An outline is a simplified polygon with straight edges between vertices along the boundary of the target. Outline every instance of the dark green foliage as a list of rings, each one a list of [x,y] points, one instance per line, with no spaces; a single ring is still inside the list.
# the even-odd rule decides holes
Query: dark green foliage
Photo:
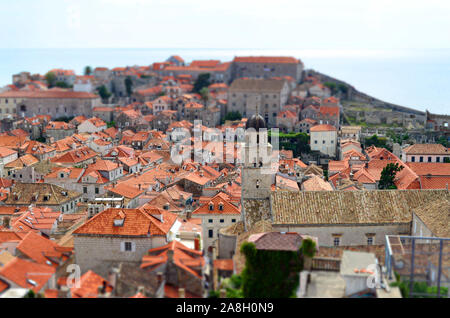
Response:
[[[381,173],[381,175],[379,183],[379,189],[397,189],[397,188],[394,183],[395,177],[397,172],[401,171],[404,167],[396,163],[388,163],[383,169]]]
[[[210,96],[209,95],[209,91],[208,87],[203,87],[199,92],[199,93],[201,96],[203,101],[206,102],[208,101]]]
[[[445,136],[441,136],[437,141],[437,143],[443,145],[445,147],[449,147],[449,144],[447,138]]]
[[[294,157],[299,157],[303,153],[307,153],[311,152],[309,142],[310,138],[308,134],[300,132],[296,133],[294,132],[288,133],[284,133],[280,132],[278,135],[279,141],[279,145],[280,149],[281,149],[292,150],[294,154]],[[271,136],[274,135],[271,131],[268,132],[269,138],[269,142],[271,142]]]
[[[389,129],[386,134],[392,141],[393,142],[397,143],[401,145],[403,141],[405,141],[409,139],[409,137],[408,133],[399,134],[395,133],[392,129]]]
[[[126,77],[125,81],[126,91],[128,96],[131,96],[132,92],[132,88],[133,84],[131,77],[127,76],[129,77]]]
[[[337,87],[339,91],[343,94],[347,94],[348,90],[348,87],[344,84],[338,84],[338,86]]]
[[[229,280],[229,284],[226,288],[226,297],[229,298],[243,298],[242,283],[242,277],[239,275],[233,274]]]
[[[48,72],[47,74],[46,72],[45,78],[49,88],[55,87],[54,86],[56,82],[56,75],[52,72]]]
[[[25,298],[36,298],[36,295],[34,291],[30,289],[24,297]]]
[[[116,125],[115,121],[112,121],[107,123],[107,128],[115,127]]]
[[[333,82],[325,82],[323,85],[329,88],[332,94],[335,94],[337,91],[337,85]]]
[[[40,137],[36,138],[36,141],[43,143],[47,142],[46,141],[46,138],[44,137]]]
[[[200,90],[205,87],[208,87],[210,84],[210,73],[202,73],[201,75],[200,73],[194,84],[193,92],[198,93],[200,93]]]
[[[313,258],[316,252],[316,244],[313,240],[308,238],[309,239],[304,239],[300,248],[300,252],[303,256],[307,256],[308,257]]]
[[[66,82],[61,81],[57,81],[55,84],[56,87],[63,88],[71,88],[72,86],[67,84]]]
[[[84,75],[91,75],[92,71],[92,68],[90,66],[86,66],[84,70]]]
[[[67,123],[71,121],[74,117],[73,116],[67,117],[69,116],[61,116],[63,117],[59,117],[54,120],[55,121],[62,121]]]
[[[378,137],[377,135],[373,135],[373,136],[365,138],[365,147],[368,147],[373,145],[377,147],[381,147],[390,150],[388,146],[387,145],[387,139],[383,137]]]
[[[230,111],[232,112],[228,112],[225,116],[225,121],[230,121],[241,120],[242,118],[242,116],[239,111]]]
[[[425,282],[413,282],[413,293],[418,293],[427,294],[429,295],[413,295],[413,298],[436,298],[438,290],[436,286],[430,286]],[[403,298],[410,298],[410,283],[408,280],[404,280],[395,272],[396,282],[390,284],[391,287],[399,287],[401,293]],[[440,295],[447,295],[449,289],[445,287],[440,287]]]
[[[444,163],[450,163],[450,157],[445,157],[444,159]]]
[[[220,294],[220,292],[218,291],[210,290],[208,296],[208,298],[219,298]]]
[[[108,90],[105,85],[100,86],[98,89],[97,88],[99,94],[103,100],[107,100],[111,95],[111,94]]]
[[[323,174],[326,182],[327,180],[328,182],[329,175],[328,170],[323,170]]]
[[[279,251],[257,250],[253,243],[246,242],[241,245],[241,252],[246,256],[246,265],[241,275],[242,279],[242,292],[244,298],[288,298],[294,295],[299,283],[299,272],[302,268],[302,264],[299,252]]]

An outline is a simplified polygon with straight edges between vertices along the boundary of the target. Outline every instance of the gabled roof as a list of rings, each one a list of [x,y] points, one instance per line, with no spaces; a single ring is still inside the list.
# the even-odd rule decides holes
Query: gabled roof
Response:
[[[111,208],[99,213],[85,223],[72,233],[76,235],[94,235],[117,236],[143,236],[147,237],[153,235],[166,235],[176,220],[176,215],[166,211],[161,210],[154,208],[149,207],[140,209],[127,209]],[[123,220],[122,225],[115,225],[115,221]]]
[[[151,249],[148,251],[148,255],[144,255],[142,259],[142,263],[140,267],[144,269],[148,268],[148,269],[152,270],[169,261],[169,254],[172,255],[173,264],[191,274],[199,278],[201,278],[202,273],[201,268],[206,264],[201,251],[194,250],[187,247],[178,241],[175,240],[166,245],[158,248]]]
[[[51,266],[45,264],[41,264],[22,259],[16,257],[5,265],[3,268],[0,268],[0,278],[5,278],[23,288],[31,289],[35,292],[39,292],[49,280],[55,273],[55,269]]]
[[[72,248],[62,247],[53,241],[31,231],[27,233],[27,234],[17,246],[16,248],[22,253],[34,261],[41,264],[46,264],[52,266],[58,266],[60,260],[65,261],[72,253]]]
[[[310,128],[310,132],[316,132],[333,131],[337,131],[336,127],[333,126],[328,124],[320,124],[322,125],[317,125]]]
[[[264,232],[266,233],[253,234],[248,238],[248,242],[255,243],[256,249],[261,250],[284,251],[289,251],[298,252],[303,240],[301,235],[295,232]]]
[[[106,289],[105,292],[111,292],[113,289],[111,285],[102,277],[91,270],[89,270],[80,277],[80,284],[79,288],[73,287],[71,289],[71,294],[72,298],[98,298],[98,290],[100,286],[105,286]]]
[[[98,154],[90,148],[86,146],[81,148],[70,151],[58,157],[53,158],[52,157],[51,162],[57,163],[76,164],[90,159],[97,156]]]
[[[450,155],[450,148],[444,147],[443,145],[439,144],[414,144],[402,150],[407,154],[410,155],[418,154],[417,155],[421,154],[426,155]]]
[[[240,215],[240,209],[235,206],[236,205],[231,204],[225,194],[220,192],[208,201],[209,202],[201,206],[195,210],[192,214],[200,215],[219,214],[217,215],[226,214],[231,214]],[[222,209],[219,207],[222,206]]]

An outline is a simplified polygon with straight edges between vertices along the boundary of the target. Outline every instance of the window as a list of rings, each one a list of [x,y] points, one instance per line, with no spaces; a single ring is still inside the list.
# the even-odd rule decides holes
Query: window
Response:
[[[224,223],[224,219],[220,219],[220,223]]]
[[[422,162],[423,162],[423,157],[421,156],[419,161]]]
[[[372,237],[374,236],[370,236],[368,237],[367,238],[367,245],[373,245],[374,238]]]
[[[323,144],[325,144],[325,140],[323,140]]]
[[[214,204],[210,203],[209,206],[209,210],[212,211],[214,210]]]
[[[211,238],[213,237],[213,231],[214,230],[210,229],[208,231],[208,237]]]
[[[440,162],[440,157],[436,157],[436,162]]]
[[[319,142],[316,140],[313,142],[316,144]]]
[[[95,194],[98,194],[99,192],[99,188],[97,187],[95,187]]]
[[[334,246],[339,246],[340,244],[340,237],[334,237],[334,238],[333,242]]]
[[[236,219],[232,219],[231,222],[234,223],[236,222]]]
[[[432,157],[428,157],[428,162],[432,162]]]
[[[87,187],[83,187],[83,193],[85,193],[86,195],[87,191]]]
[[[412,162],[415,162],[415,156],[412,156],[411,159]]]
[[[132,242],[122,242],[121,247],[121,251],[132,252],[136,251],[135,250],[135,244]]]
[[[213,219],[209,219],[208,222],[209,223],[213,223]]]
[[[219,210],[222,211],[223,211],[223,205],[221,202],[219,205]]]

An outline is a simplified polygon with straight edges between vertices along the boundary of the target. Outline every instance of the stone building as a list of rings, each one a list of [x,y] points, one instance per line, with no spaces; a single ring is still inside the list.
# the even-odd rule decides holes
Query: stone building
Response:
[[[255,78],[266,78],[288,76],[292,77],[297,82],[301,81],[304,68],[302,61],[292,57],[274,57],[264,56],[256,57],[251,56],[247,57],[235,57],[232,63],[232,78],[235,79],[244,77]]]
[[[202,221],[202,226],[201,224],[203,242],[202,246],[204,251],[210,251],[211,247],[214,246],[215,242],[218,238],[219,230],[222,228],[227,227],[239,221],[241,217],[239,208],[229,202],[228,196],[225,194],[220,192],[212,198],[208,203],[204,204],[192,212],[192,218],[200,217]]]
[[[0,103],[1,115],[12,114],[16,114],[20,117],[32,117],[38,115],[49,115],[53,118],[66,117],[72,117],[82,115],[91,117],[93,108],[100,105],[101,101],[99,96],[94,94],[83,92],[64,91],[56,90],[48,90],[46,91],[9,91],[0,94]]]
[[[32,204],[38,207],[48,207],[53,211],[60,211],[63,213],[75,213],[78,209],[77,203],[81,202],[81,193],[64,189],[64,188],[52,184],[42,183],[16,183],[11,190],[10,194],[4,202],[4,205],[9,206],[28,206]]]
[[[172,235],[179,226],[176,215],[169,212],[157,209],[127,209],[111,208],[97,214],[76,230],[74,232],[74,246],[76,258],[76,263],[80,266],[83,273],[88,270],[92,270],[101,275],[107,276],[111,268],[119,263],[140,262],[142,258],[150,249],[164,246],[173,239]]]
[[[69,123],[57,121],[50,121],[45,128],[43,132],[45,137],[49,140],[52,140],[52,142],[60,140],[65,138],[66,137],[71,136],[76,132],[76,128],[75,125]]]
[[[311,140],[310,145],[312,151],[318,151],[331,157],[336,157],[337,141],[337,131],[335,127],[328,124],[324,124],[322,125],[317,125],[310,128],[310,132]]]
[[[283,80],[267,79],[237,79],[229,86],[227,112],[238,111],[244,117],[249,118],[257,113],[261,113],[265,121],[270,126],[275,126],[277,114],[287,102],[289,95],[289,88],[287,82]]]

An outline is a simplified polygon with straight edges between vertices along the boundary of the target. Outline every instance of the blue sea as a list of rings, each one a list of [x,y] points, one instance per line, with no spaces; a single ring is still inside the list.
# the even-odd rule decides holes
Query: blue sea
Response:
[[[195,59],[219,59],[223,61],[230,61],[235,56],[252,55],[257,56],[262,55],[293,56],[302,60],[307,69],[313,69],[342,80],[354,86],[359,90],[382,100],[400,105],[442,114],[450,114],[450,49],[436,50],[318,50],[311,49],[295,50],[239,49],[0,49],[0,87],[11,83],[12,75],[21,71],[26,71],[43,74],[53,68],[61,68],[72,69],[81,75],[85,65],[110,67],[140,65],[149,65],[154,62],[163,61],[171,55],[179,55],[189,62]]]

